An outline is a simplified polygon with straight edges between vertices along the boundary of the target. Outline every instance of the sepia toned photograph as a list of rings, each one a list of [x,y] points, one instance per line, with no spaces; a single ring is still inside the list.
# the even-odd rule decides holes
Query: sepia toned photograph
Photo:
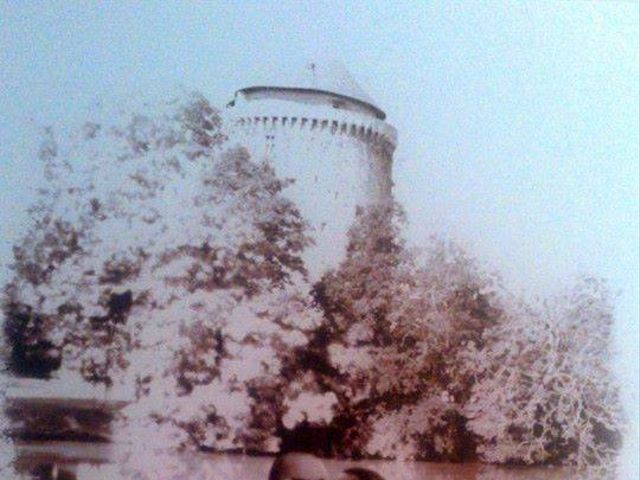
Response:
[[[640,6],[634,1],[223,0],[215,1],[0,1],[0,480],[634,480],[640,478]]]

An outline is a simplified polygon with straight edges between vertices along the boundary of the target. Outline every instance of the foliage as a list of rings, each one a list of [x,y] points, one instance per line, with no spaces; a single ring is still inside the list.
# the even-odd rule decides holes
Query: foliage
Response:
[[[619,394],[609,363],[613,312],[609,293],[604,282],[593,278],[583,278],[564,294],[547,301],[537,309],[525,306],[511,312],[509,321],[485,333],[487,346],[474,361],[482,380],[475,385],[470,399],[465,408],[469,426],[480,438],[479,452],[484,460],[493,462],[554,463],[575,465],[583,468],[589,466],[607,466],[614,461],[621,444],[622,416]]]
[[[309,289],[302,254],[311,241],[305,221],[285,193],[291,181],[278,178],[270,163],[252,160],[243,148],[228,146],[218,113],[197,93],[171,101],[100,113],[67,136],[47,130],[40,153],[47,181],[31,211],[30,229],[14,251],[13,277],[4,289],[3,308],[8,367],[13,374],[48,378],[58,369],[77,371],[88,383],[129,387],[135,400],[124,409],[114,439],[131,445],[121,458],[122,473],[126,478],[188,477],[188,466],[166,453],[186,450],[262,452],[297,449],[348,457],[416,458],[461,461],[477,457],[486,462],[555,463],[607,469],[619,448],[622,427],[619,395],[608,364],[613,313],[609,294],[602,282],[585,278],[571,291],[534,308],[506,294],[496,277],[483,271],[469,255],[453,243],[433,238],[421,253],[408,248],[403,238],[404,213],[397,204],[374,205],[357,210],[344,260]]]
[[[570,293],[548,300],[539,312],[503,291],[498,278],[483,272],[463,250],[451,243],[434,238],[420,257],[408,251],[401,237],[402,212],[396,205],[362,210],[349,234],[347,257],[334,271],[328,272],[314,288],[314,296],[324,315],[323,321],[312,334],[305,351],[295,355],[295,369],[313,371],[316,390],[334,393],[337,400],[334,416],[327,427],[334,455],[465,460],[476,457],[492,463],[542,463],[575,465],[581,469],[601,467],[608,470],[620,447],[622,430],[620,401],[614,377],[609,366],[613,315],[609,294],[602,282],[585,278]]]
[[[221,414],[225,407],[243,409],[251,375],[262,376],[261,363],[244,377],[233,375],[233,368],[240,364],[253,368],[254,357],[245,357],[246,351],[261,352],[260,345],[269,343],[272,334],[261,308],[306,276],[300,254],[309,242],[305,223],[294,204],[282,194],[291,181],[278,179],[269,163],[252,161],[243,148],[227,148],[217,112],[197,93],[174,101],[105,113],[68,135],[56,136],[49,130],[41,151],[47,182],[31,212],[31,228],[14,251],[13,280],[6,286],[4,303],[5,331],[12,344],[13,372],[47,376],[58,365],[50,365],[52,356],[66,369],[78,371],[88,382],[107,385],[126,384],[135,387],[138,400],[127,412],[131,427],[155,424],[174,427],[164,441],[171,445],[223,446],[239,437]],[[248,327],[252,321],[268,325],[259,335]],[[29,354],[36,365],[21,371]],[[170,407],[157,399],[170,395]],[[209,387],[210,396],[199,397]]]
[[[434,239],[425,254],[422,266],[418,266],[418,256],[407,248],[402,238],[403,212],[398,205],[380,205],[361,210],[350,233],[346,259],[333,271],[328,272],[314,287],[314,297],[324,314],[324,321],[311,336],[306,351],[297,354],[295,369],[312,371],[320,390],[334,393],[338,402],[329,430],[334,432],[331,443],[335,453],[350,456],[414,457],[459,460],[472,456],[474,446],[470,435],[465,428],[461,411],[473,383],[473,372],[459,369],[459,359],[468,348],[481,342],[482,331],[499,321],[501,312],[495,305],[495,279],[481,272],[464,252],[452,244]]]

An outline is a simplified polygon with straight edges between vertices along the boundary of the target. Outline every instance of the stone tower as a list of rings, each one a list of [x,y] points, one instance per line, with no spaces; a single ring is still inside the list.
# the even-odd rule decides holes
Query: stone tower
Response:
[[[311,225],[316,244],[309,249],[305,257],[312,281],[317,279],[325,270],[336,266],[345,255],[346,234],[354,219],[356,207],[390,202],[392,198],[392,158],[397,142],[396,130],[385,121],[386,115],[358,85],[341,65],[319,65],[311,62],[297,78],[290,76],[239,89],[225,111],[226,123],[231,126],[231,140],[247,147],[254,159],[268,158],[281,178],[291,178],[296,182],[284,192],[299,206],[303,215]]]

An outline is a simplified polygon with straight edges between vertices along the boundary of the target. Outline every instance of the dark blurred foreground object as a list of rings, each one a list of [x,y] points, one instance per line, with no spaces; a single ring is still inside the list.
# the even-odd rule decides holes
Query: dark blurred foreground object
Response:
[[[74,472],[54,464],[55,465],[40,465],[31,471],[32,478],[35,480],[77,480],[77,477]]]
[[[271,468],[268,480],[329,480],[328,473],[321,459],[312,454],[291,452],[278,456],[274,462]],[[364,468],[356,467],[346,469],[339,477],[338,480],[384,480],[384,478],[375,472]]]
[[[341,475],[338,480],[385,480],[381,475],[371,470],[365,468],[357,467],[353,467],[345,470]]]
[[[324,465],[320,459],[312,454],[291,452],[277,457],[271,468],[269,476],[269,480],[328,480],[328,473]]]

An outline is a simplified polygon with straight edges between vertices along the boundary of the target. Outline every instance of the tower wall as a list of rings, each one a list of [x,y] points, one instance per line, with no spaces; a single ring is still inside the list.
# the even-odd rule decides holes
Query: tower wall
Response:
[[[390,202],[392,198],[392,158],[396,143],[396,130],[358,104],[341,105],[339,109],[326,100],[326,93],[317,96],[292,92],[278,92],[279,95],[236,97],[235,105],[227,110],[227,122],[232,125],[231,140],[245,146],[254,158],[269,160],[281,178],[290,178],[295,181],[285,192],[298,206],[312,228],[315,245],[306,252],[305,259],[312,280],[318,279],[327,269],[335,267],[345,256],[348,230],[353,223],[356,207]]]

